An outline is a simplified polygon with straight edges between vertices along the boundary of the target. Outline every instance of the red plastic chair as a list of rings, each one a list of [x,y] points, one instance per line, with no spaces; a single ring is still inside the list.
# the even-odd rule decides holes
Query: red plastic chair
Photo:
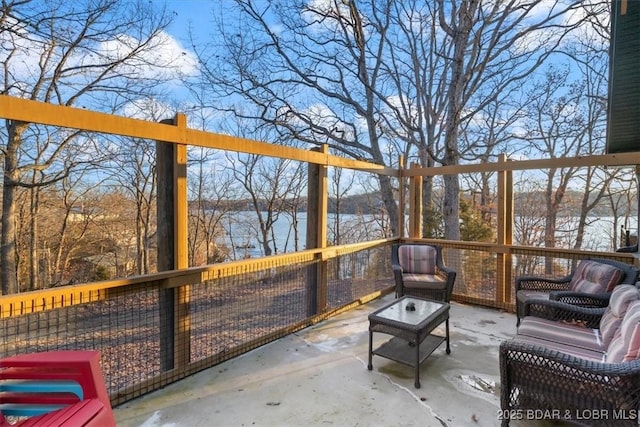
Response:
[[[0,419],[0,426],[8,425],[33,426],[115,426],[115,421],[100,366],[100,353],[96,351],[54,351],[40,353],[24,354],[0,359],[0,410],[4,416],[32,417],[13,424],[6,424],[6,418]]]

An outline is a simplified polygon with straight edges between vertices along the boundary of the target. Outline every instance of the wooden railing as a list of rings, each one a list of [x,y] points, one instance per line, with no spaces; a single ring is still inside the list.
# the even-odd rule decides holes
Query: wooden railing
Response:
[[[315,166],[320,191],[312,214],[318,230],[312,248],[299,252],[184,269],[186,216],[178,212],[171,241],[176,243],[177,267],[154,274],[0,296],[0,348],[4,356],[24,352],[64,349],[96,349],[102,352],[106,381],[113,403],[117,404],[141,395],[345,310],[392,291],[393,277],[390,268],[390,244],[399,241],[420,240],[421,182],[415,177],[495,171],[499,173],[498,242],[486,243],[437,240],[443,246],[446,263],[459,271],[453,299],[508,310],[513,310],[512,282],[524,265],[553,265],[553,274],[566,274],[572,260],[593,256],[606,257],[637,264],[634,254],[525,247],[512,245],[513,190],[509,172],[516,170],[575,166],[640,164],[640,152],[564,159],[529,160],[428,168],[395,169],[331,155],[325,149],[317,151],[302,150],[188,129],[183,116],[179,115],[170,124],[153,123],[78,109],[41,103],[0,95],[0,118],[148,139],[179,145],[182,151],[174,158],[175,174],[184,178],[184,146],[190,145],[297,160]],[[404,181],[409,181],[409,238],[396,237],[348,245],[326,246],[326,168],[330,166],[354,169],[398,178],[404,195]],[[186,208],[185,181],[176,183],[173,203],[180,210]],[[399,203],[400,218],[404,218],[404,203]],[[533,267],[525,273],[539,273]]]
[[[261,258],[165,272],[144,276],[50,289],[0,297],[0,354],[7,355],[44,351],[73,349],[78,350],[91,349],[100,351],[106,382],[114,405],[126,401],[274,340],[387,293],[394,289],[390,268],[384,261],[390,259],[389,240],[378,241]],[[161,297],[167,289],[180,289],[186,297],[175,317],[167,316]],[[314,274],[320,263],[327,263],[327,282],[320,287]],[[318,294],[326,304],[321,311],[311,303]],[[161,328],[165,322],[170,322],[170,327]],[[169,338],[162,331],[171,331]]]
[[[63,287],[0,297],[0,349],[3,356],[29,352],[74,349],[100,349],[107,387],[114,405],[130,400],[315,323],[393,291],[394,281],[389,266],[391,239],[206,266],[159,273],[145,276]],[[508,253],[513,259],[512,272],[516,272],[518,261],[524,257],[554,260],[554,275],[562,276],[567,273],[571,260],[592,256],[612,258],[632,263],[636,258],[631,254],[625,254],[559,250],[438,240],[448,264],[459,270],[453,300],[513,311],[512,277],[507,277],[504,284],[498,284],[497,255]],[[168,288],[186,288],[187,302],[174,318],[170,365],[163,359],[167,352],[162,349],[167,340],[160,335],[161,323],[166,321],[159,295]],[[327,285],[318,287],[313,273],[322,262],[328,263]],[[319,292],[327,305],[319,312],[310,302]]]

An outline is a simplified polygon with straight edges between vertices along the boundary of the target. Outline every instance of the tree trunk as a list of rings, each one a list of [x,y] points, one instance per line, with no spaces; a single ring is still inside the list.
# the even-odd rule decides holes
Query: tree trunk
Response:
[[[445,189],[444,203],[443,210],[445,230],[445,238],[452,240],[460,240],[459,207],[459,197],[460,187],[457,175],[445,175],[443,178]]]
[[[554,248],[556,245],[556,223],[560,197],[557,192],[561,189],[556,189],[556,195],[553,191],[553,182],[555,175],[555,170],[550,170],[549,172],[545,197],[546,201],[546,210],[545,233],[544,238],[545,244],[545,248]],[[545,260],[545,274],[549,275],[553,274],[553,258],[547,257]]]
[[[465,88],[470,76],[465,72],[465,57],[474,20],[474,16],[479,4],[478,0],[461,1],[456,27],[450,28],[450,34],[454,47],[454,52],[451,67],[451,81],[448,92],[447,119],[445,130],[445,148],[444,165],[458,165],[458,142],[460,121],[462,110],[465,106],[464,98]],[[457,176],[446,175],[444,179],[445,193],[443,214],[445,225],[445,238],[458,241],[460,237],[459,218],[459,182]]]
[[[397,236],[399,228],[398,208],[395,200],[393,188],[390,177],[386,176],[380,175],[379,179],[383,201],[389,217],[389,221],[390,231],[392,236]]]
[[[143,229],[144,223],[143,215],[144,203],[144,199],[137,188],[136,191],[136,222],[135,226],[136,238],[136,270],[137,274],[144,274],[144,255],[143,253],[144,249],[144,233]]]
[[[143,260],[142,258],[143,266],[143,274],[150,274],[150,258],[149,254],[150,232],[150,212],[151,210],[150,206],[147,206],[145,214],[145,221],[143,227]]]
[[[7,120],[8,136],[6,151],[4,157],[4,174],[1,224],[2,232],[0,239],[0,279],[1,290],[3,295],[18,293],[19,285],[17,278],[17,246],[15,233],[16,211],[16,200],[17,182],[19,177],[18,164],[18,149],[23,135],[29,124]]]
[[[70,211],[68,207],[65,211],[65,215],[63,219],[63,223],[60,232],[60,236],[58,244],[58,247],[54,256],[53,268],[52,277],[52,284],[61,284],[64,273],[66,270],[66,264],[63,260],[64,247],[66,243],[69,215]]]
[[[38,233],[38,223],[39,199],[40,191],[38,187],[35,186],[30,189],[30,235],[29,248],[30,246],[29,275],[30,281],[29,286],[29,290],[34,290],[39,289],[40,285],[39,280],[39,274]],[[37,184],[34,172],[33,185]]]

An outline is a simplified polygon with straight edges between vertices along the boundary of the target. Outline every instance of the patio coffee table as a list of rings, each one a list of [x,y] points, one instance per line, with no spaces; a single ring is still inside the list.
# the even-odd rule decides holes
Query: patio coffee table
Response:
[[[446,339],[446,353],[450,355],[449,330],[449,304],[415,297],[404,296],[377,310],[369,315],[369,339],[368,370],[372,370],[372,356],[375,354],[400,363],[415,367],[415,387],[420,388],[419,370],[421,363]],[[394,336],[389,340],[373,351],[373,332],[383,333]],[[441,336],[430,333],[444,321],[446,325],[446,337]]]

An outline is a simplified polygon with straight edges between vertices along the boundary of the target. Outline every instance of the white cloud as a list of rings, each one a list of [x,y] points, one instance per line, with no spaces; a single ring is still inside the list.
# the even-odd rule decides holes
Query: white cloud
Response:
[[[17,77],[17,81],[4,82],[5,86],[11,86],[17,84],[17,88],[21,91],[27,89],[23,82],[33,80],[32,73],[37,72],[39,68],[38,66],[39,54],[34,50],[35,44],[30,39],[24,27],[12,18],[7,18],[7,20],[3,25],[4,28],[11,28],[11,31],[6,30],[0,31],[0,61],[7,69],[9,75]],[[16,94],[14,89],[10,94]]]
[[[319,20],[327,16],[349,16],[349,10],[346,4],[341,4],[336,9],[335,4],[332,0],[309,0],[307,4],[307,9],[303,11],[302,15],[308,22],[312,22]]]
[[[53,50],[48,60],[44,63],[45,52],[51,48],[51,41],[29,33],[15,21],[5,23],[4,28],[11,26],[12,31],[4,30],[0,32],[0,60],[5,66],[12,81],[4,82],[5,86],[10,86],[14,88],[9,94],[16,96],[30,95],[37,82],[50,79],[65,53],[64,48]],[[113,71],[111,76],[117,75],[141,78],[157,79],[171,86],[180,85],[183,77],[190,77],[198,74],[198,61],[192,52],[184,48],[177,40],[167,33],[161,31],[153,41],[152,48],[139,54],[133,59],[129,59],[126,64]],[[86,44],[74,50],[71,56],[65,59],[65,72],[64,83],[60,87],[67,85],[79,87],[96,79],[104,69],[100,67],[93,69],[88,66],[105,64],[113,60],[125,58],[138,46],[140,41],[126,35],[117,35],[111,40],[95,45]]]
[[[609,28],[609,6],[600,0],[584,0],[575,8],[572,1],[564,0],[542,0],[533,7],[527,15],[524,26],[543,21],[565,9],[568,10],[553,21],[557,24],[569,28],[577,24],[581,24],[564,38],[563,43],[567,43],[576,40],[597,40],[599,37],[604,44],[608,41],[601,38],[602,28]],[[515,52],[520,53],[542,49],[547,45],[554,45],[565,30],[557,28],[547,28],[527,33],[519,40],[515,47]]]
[[[599,0],[584,0],[579,8],[572,11],[565,17],[565,23],[569,25],[574,25],[582,21],[578,31],[572,37],[581,40],[596,40],[600,39],[604,48],[608,47],[609,40],[602,37],[602,29],[608,29],[610,26],[610,5]]]
[[[194,76],[198,71],[198,63],[194,54],[186,49],[172,36],[165,32],[161,32],[156,37],[153,49],[147,50],[138,55],[135,61],[129,61],[129,64],[121,70],[126,73],[136,73],[137,77],[155,79],[165,79],[169,81],[184,76]],[[111,40],[101,44],[96,50],[97,55],[95,59],[97,63],[103,62],[105,58],[113,60],[123,59],[128,55],[139,45],[139,41],[129,36],[121,35]]]

